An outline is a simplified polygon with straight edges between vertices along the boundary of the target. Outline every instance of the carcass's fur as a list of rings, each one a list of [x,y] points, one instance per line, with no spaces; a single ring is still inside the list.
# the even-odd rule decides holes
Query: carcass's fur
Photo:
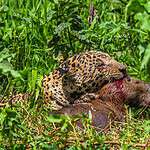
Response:
[[[55,112],[55,113],[68,115],[72,116],[76,115],[80,115],[84,113],[87,114],[91,111],[92,117],[92,125],[99,128],[104,128],[109,125],[110,121],[124,121],[125,111],[124,103],[128,104],[132,106],[144,106],[149,107],[150,105],[150,85],[139,80],[133,79],[124,78],[123,80],[119,80],[112,83],[110,83],[106,85],[101,89],[95,93],[90,93],[83,95],[80,99],[75,101],[75,104],[70,105],[61,109],[61,110]]]

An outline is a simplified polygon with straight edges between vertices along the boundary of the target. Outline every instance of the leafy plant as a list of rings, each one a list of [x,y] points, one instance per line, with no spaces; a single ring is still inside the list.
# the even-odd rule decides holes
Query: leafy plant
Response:
[[[61,1],[55,0],[1,0],[0,3],[0,87],[0,99],[14,93],[27,92],[31,93],[32,97],[29,101],[29,105],[18,105],[15,107],[6,106],[6,108],[0,108],[0,137],[1,149],[58,149],[62,148],[75,149],[99,149],[109,149],[114,146],[110,141],[116,140],[123,149],[133,148],[135,143],[144,142],[149,136],[149,121],[147,116],[144,120],[137,115],[132,116],[137,110],[133,110],[128,114],[130,118],[125,126],[115,126],[107,136],[103,134],[95,132],[90,126],[90,122],[85,120],[85,130],[79,132],[74,126],[72,131],[69,127],[70,125],[70,120],[59,118],[62,122],[56,127],[53,118],[49,118],[49,110],[45,105],[40,103],[43,99],[42,94],[42,87],[41,83],[44,74],[49,74],[61,61],[74,54],[83,51],[94,50],[107,52],[117,60],[127,65],[129,74],[145,81],[150,81],[150,31],[150,2],[147,0],[96,0],[73,0],[65,0]],[[89,15],[89,7],[92,2],[95,11],[93,21],[90,25],[88,21]],[[146,115],[149,116],[149,111],[146,111]],[[114,130],[118,127],[120,132]],[[106,144],[104,141],[108,141]]]

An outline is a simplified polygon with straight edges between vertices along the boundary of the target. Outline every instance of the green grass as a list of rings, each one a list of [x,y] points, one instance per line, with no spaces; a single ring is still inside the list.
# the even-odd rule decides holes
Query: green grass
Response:
[[[12,108],[9,106],[0,109],[0,144],[0,149],[24,149],[29,146],[33,149],[55,149],[59,148],[78,149],[91,149],[94,147],[97,149],[108,149],[114,146],[110,141],[115,141],[123,149],[141,149],[136,144],[141,143],[145,143],[150,134],[150,114],[149,110],[144,112],[145,119],[140,114],[141,110],[131,110],[127,123],[123,126],[119,125],[114,126],[121,129],[117,129],[112,127],[111,132],[106,135],[94,131],[87,125],[90,123],[85,123],[86,127],[84,131],[77,131],[68,119],[64,119],[59,123],[52,123],[48,118],[48,108],[40,103],[43,99],[42,94],[41,81],[44,74],[47,74],[57,67],[59,61],[81,51],[90,50],[94,49],[103,51],[108,53],[120,62],[125,63],[128,67],[128,71],[130,75],[146,81],[150,81],[150,31],[150,2],[147,0],[92,0],[96,10],[97,19],[95,19],[90,27],[88,23],[89,7],[90,1],[70,0],[59,1],[39,0],[0,0],[0,85],[0,97],[4,97],[13,94],[23,92],[31,92],[33,95],[28,104],[21,104]]]

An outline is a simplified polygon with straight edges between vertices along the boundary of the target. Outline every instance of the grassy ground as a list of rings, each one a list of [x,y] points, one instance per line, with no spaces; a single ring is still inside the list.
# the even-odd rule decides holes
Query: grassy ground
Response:
[[[146,81],[150,81],[150,72],[149,68],[150,52],[150,2],[147,0],[92,0],[96,11],[96,15],[91,25],[88,24],[89,10],[90,1],[70,0],[59,1],[39,0],[1,0],[0,3],[0,88],[0,98],[8,95],[22,92],[30,92],[34,96],[26,103],[21,103],[12,108],[9,106],[0,109],[0,149],[55,149],[59,148],[78,149],[108,149],[115,146],[125,149],[142,149],[150,137],[150,114],[149,110],[143,112],[143,110],[134,110],[128,109],[127,122],[123,125],[118,124],[110,129],[107,135],[95,132],[89,125],[89,119],[85,119],[85,129],[81,131],[76,130],[68,118],[53,118],[48,115],[48,108],[41,103],[42,99],[41,81],[44,74],[48,74],[57,66],[59,61],[81,51],[94,49],[103,51],[108,53],[120,62],[125,63],[128,67],[128,71],[130,75]]]

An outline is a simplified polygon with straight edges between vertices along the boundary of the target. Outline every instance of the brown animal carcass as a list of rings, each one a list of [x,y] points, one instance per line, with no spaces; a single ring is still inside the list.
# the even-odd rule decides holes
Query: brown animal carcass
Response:
[[[150,107],[150,84],[143,82],[145,81],[138,80],[131,78],[132,79],[124,78],[123,80],[119,80],[112,83],[108,84],[105,86],[100,90],[96,93],[96,98],[100,98],[101,100],[106,102],[110,101],[115,104],[117,105],[128,104],[131,106],[136,107],[142,107],[142,106],[146,107]]]
[[[90,112],[92,115],[92,125],[99,128],[104,128],[108,126],[110,122],[116,121],[120,121],[121,122],[125,120],[125,109],[124,104],[128,104],[132,106],[144,106],[149,107],[150,105],[150,85],[140,80],[125,78],[124,79],[113,82],[106,85],[101,89],[95,93],[90,93],[83,95],[80,99],[75,101],[75,104],[70,105],[65,107],[60,110],[55,112],[55,113],[68,115],[73,116],[78,115],[87,114]]]
[[[121,122],[124,121],[125,111],[124,107],[117,108],[113,103],[107,103],[100,101],[102,100],[97,99],[95,100],[93,100],[89,103],[80,103],[74,104],[67,106],[56,112],[54,113],[58,114],[62,114],[72,116],[76,116],[80,117],[84,114],[88,116],[90,113],[92,117],[92,126],[96,127],[97,129],[101,128],[101,129],[106,127],[110,125],[111,122],[117,121]],[[78,126],[82,127],[82,124],[80,119],[77,123]]]
[[[145,107],[150,107],[150,84],[146,83],[143,81],[131,78],[123,78],[125,79],[118,80],[114,82],[110,83],[109,83],[95,93],[88,93],[80,97],[80,99],[76,100],[75,103],[88,102],[89,102],[95,99],[99,99],[103,101],[104,102],[111,102],[119,106],[123,105],[124,104],[129,104],[130,106],[137,107],[137,106],[140,107],[144,106]]]

